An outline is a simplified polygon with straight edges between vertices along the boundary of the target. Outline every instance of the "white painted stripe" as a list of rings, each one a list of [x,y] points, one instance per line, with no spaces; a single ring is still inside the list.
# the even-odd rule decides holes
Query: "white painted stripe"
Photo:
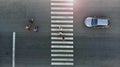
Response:
[[[69,14],[73,15],[73,12],[51,12],[51,14],[66,14],[64,15]]]
[[[65,37],[66,40],[73,40],[73,37]]]
[[[51,16],[51,19],[73,19],[73,16]]]
[[[57,50],[53,49],[55,50],[51,50],[51,52],[75,52],[72,50],[59,50],[55,49]]]
[[[51,41],[51,44],[73,44],[73,41]]]
[[[59,65],[57,66],[62,65],[68,65],[73,66],[75,64],[73,63],[72,63],[68,62],[70,63],[62,62],[52,62],[51,65]]]
[[[51,20],[51,23],[73,23],[73,20]]]
[[[73,10],[73,7],[51,7],[51,10]]]
[[[70,58],[52,58],[51,61],[74,61],[74,59]]]
[[[52,22],[50,23],[57,24],[66,24],[64,23],[72,24],[74,22]]]
[[[63,33],[63,35],[68,36],[73,36],[73,33]],[[58,33],[51,33],[51,35],[61,35]]]
[[[68,65],[73,66],[75,64],[71,62],[51,62],[51,65]]]
[[[73,3],[51,3],[51,5],[55,5],[56,7],[56,5],[63,6],[61,5],[66,6],[73,6]]]
[[[73,57],[75,55],[71,54],[51,54],[51,57]]]
[[[69,25],[71,24],[67,25],[57,24],[51,24],[51,27],[60,27],[58,26],[65,27],[73,27],[73,25]]]
[[[63,38],[61,37],[51,37],[52,40],[63,40]],[[65,37],[64,40],[73,40],[73,37]]]
[[[73,31],[73,29],[62,29],[62,31],[68,31]],[[60,29],[51,29],[51,31],[61,31]]]
[[[63,45],[51,45],[51,48],[73,48],[73,46]]]
[[[66,65],[73,66],[75,64],[71,62],[72,63],[68,62],[70,63],[64,62],[52,62],[51,65],[59,65],[57,66],[62,65]]]
[[[73,2],[73,0],[50,0],[53,1],[64,1]]]
[[[17,33],[13,32],[13,40],[12,53],[12,67],[15,67],[15,42],[16,34]]]

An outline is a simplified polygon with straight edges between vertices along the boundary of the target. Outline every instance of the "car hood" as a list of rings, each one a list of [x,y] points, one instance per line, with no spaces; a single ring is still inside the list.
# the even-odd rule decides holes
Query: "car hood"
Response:
[[[92,17],[87,17],[85,20],[85,25],[88,27],[92,27],[91,23],[92,19]]]

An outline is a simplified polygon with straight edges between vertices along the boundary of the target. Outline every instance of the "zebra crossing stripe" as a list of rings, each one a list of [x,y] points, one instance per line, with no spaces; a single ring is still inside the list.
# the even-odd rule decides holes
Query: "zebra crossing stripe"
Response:
[[[58,6],[56,5],[62,6],[60,5],[65,6],[73,6],[73,3],[51,3],[52,7],[53,5]]]
[[[56,2],[61,1],[66,1],[73,2],[73,0],[50,0],[53,1],[58,1]]]
[[[51,20],[51,23],[73,23],[73,20]]]
[[[73,19],[73,16],[51,16],[51,19]]]
[[[64,38],[60,37],[51,37],[52,40],[62,40]],[[64,40],[73,40],[73,37],[65,37]]]
[[[56,11],[50,13],[55,15],[56,14],[62,14],[64,15],[71,14],[72,16],[73,12],[54,12]]]
[[[51,7],[51,10],[73,10],[73,8],[69,7]]]
[[[51,52],[75,52],[72,50],[59,50],[55,49],[57,50],[53,49],[55,50],[51,50]]]
[[[73,25],[68,25],[56,24],[52,24],[51,27],[60,27],[58,26],[65,27],[73,27]]]
[[[75,55],[71,54],[51,54],[51,57],[73,57]]]
[[[52,58],[51,61],[74,61],[74,59],[70,58]]]
[[[51,31],[62,31],[60,29],[56,29],[55,28],[51,29]],[[73,29],[62,29],[63,32],[64,31],[73,31]]]
[[[63,45],[52,45],[51,48],[73,48],[73,46]]]
[[[70,62],[51,62],[51,65],[72,65],[73,67],[74,63]]]
[[[70,36],[73,36],[73,33],[64,33],[62,34],[68,36],[66,35]],[[51,35],[59,35],[59,33],[51,33]]]
[[[71,41],[51,41],[51,44],[73,44],[73,42]]]

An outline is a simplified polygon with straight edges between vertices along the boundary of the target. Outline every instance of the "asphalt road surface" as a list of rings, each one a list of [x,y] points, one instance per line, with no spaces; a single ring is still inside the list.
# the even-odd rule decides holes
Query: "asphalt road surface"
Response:
[[[0,67],[12,67],[12,40],[13,32],[16,32],[16,63],[16,67],[51,67],[51,56],[50,49],[51,51],[50,45],[51,35],[50,18],[51,16],[50,11],[50,0],[0,0]],[[120,20],[120,14],[119,16],[120,10],[120,1],[118,0],[74,0],[74,66],[72,67],[119,67],[120,65],[120,48],[119,50],[120,44],[120,36],[119,38],[120,32],[119,28],[120,24],[119,22]],[[96,29],[86,28],[84,25],[84,19],[88,16],[92,16],[109,17],[110,19],[110,28],[106,29]],[[36,20],[34,25],[38,25],[39,27],[39,32],[35,33],[37,32],[29,31],[25,30],[25,25],[28,24],[28,20],[32,17]]]
[[[12,67],[12,42],[13,32],[16,32],[16,42],[15,47],[16,45],[15,56],[15,66],[18,67],[50,67],[50,47],[50,1],[48,0],[13,0],[0,0],[0,24],[1,22],[0,29],[0,67]],[[39,26],[39,31],[38,33],[31,31],[33,30],[29,31],[25,30],[25,26],[30,22],[27,21],[31,18],[34,18],[35,23],[32,25],[36,26],[35,25]]]
[[[75,49],[74,47],[75,53],[75,67],[116,67],[120,66],[120,48],[119,50],[120,44],[120,39],[119,34],[120,36],[120,31],[119,27],[120,23],[119,24],[120,18],[119,20],[120,16],[119,14],[120,10],[120,1],[118,0],[76,0],[74,7],[74,32],[75,36],[74,34]],[[106,29],[96,29],[86,28],[83,23],[86,17],[88,17],[89,16],[107,17],[110,18],[110,28]]]

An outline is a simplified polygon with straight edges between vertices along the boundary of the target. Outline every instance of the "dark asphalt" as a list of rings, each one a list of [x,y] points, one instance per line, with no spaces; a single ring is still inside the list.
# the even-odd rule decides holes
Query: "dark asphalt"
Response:
[[[18,33],[16,39],[17,37],[16,42],[16,67],[51,67],[49,66],[50,62],[50,37],[46,35],[47,36],[43,35],[45,36],[35,33]]]
[[[12,45],[12,35],[11,37],[12,33],[8,32],[7,33],[3,32],[0,32],[0,67],[11,67],[12,63],[11,65],[12,57],[12,49],[11,51]]]
[[[11,67],[12,55],[12,32],[16,31],[16,67],[51,67],[50,64],[50,58],[51,60],[50,53],[50,26],[50,0],[0,0],[0,49],[0,67]],[[119,34],[120,36],[120,28],[119,30],[120,22],[119,24],[120,18],[120,14],[119,16],[120,10],[120,1],[118,0],[75,0],[74,11],[74,51],[75,56],[74,59],[75,59],[74,63],[75,63],[74,67],[119,67],[120,65],[120,51],[119,47],[120,39]],[[93,16],[110,17],[110,28],[106,29],[96,29],[86,28],[84,25],[84,19],[88,16]],[[32,17],[35,18],[35,24],[33,25],[38,25],[39,27],[39,31],[40,32],[36,33],[32,31],[26,31],[25,29],[25,25],[28,24],[28,19]]]
[[[50,1],[48,0],[13,0],[0,0],[0,24],[1,22],[0,27],[0,67],[12,67],[12,32],[16,31],[16,52],[15,56],[16,54],[15,60],[16,58],[16,67],[50,67],[50,58],[51,60],[50,53]],[[35,21],[34,26],[36,25],[39,26],[39,32],[35,33],[37,32],[29,31],[25,30],[25,25],[28,24],[28,20],[33,17]]]
[[[76,37],[75,40],[75,45],[76,43],[75,48],[75,67],[80,67],[78,66],[85,67],[115,67],[119,66],[120,58],[120,48],[119,50],[120,46],[119,44],[120,38],[120,37],[91,37],[79,36],[81,37]]]
[[[120,14],[120,1],[118,0],[76,0],[74,8],[74,35],[75,33],[74,37],[75,49],[74,47],[75,53],[75,66],[73,67],[119,67],[120,65],[120,48],[119,50],[120,44],[120,36],[119,38],[120,32],[120,28],[119,30],[120,22],[119,24],[120,18],[119,12]],[[106,29],[98,29],[86,28],[84,24],[84,19],[89,16],[94,16],[105,17],[109,17],[110,19],[110,28]]]

